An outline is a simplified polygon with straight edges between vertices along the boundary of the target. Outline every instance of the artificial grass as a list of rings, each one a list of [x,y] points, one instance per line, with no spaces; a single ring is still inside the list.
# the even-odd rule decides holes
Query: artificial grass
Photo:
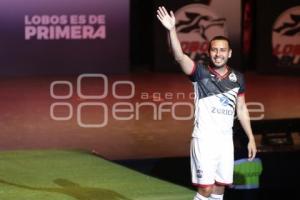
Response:
[[[41,150],[43,151],[33,150],[28,151],[10,151],[0,152],[0,199],[7,200],[189,200],[193,198],[195,192],[186,188],[164,181],[140,173],[93,155],[87,152],[79,151]]]

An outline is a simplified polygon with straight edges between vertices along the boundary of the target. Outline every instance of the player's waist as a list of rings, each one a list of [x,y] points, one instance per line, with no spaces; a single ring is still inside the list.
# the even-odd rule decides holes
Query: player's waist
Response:
[[[203,126],[197,124],[196,123],[191,136],[195,137],[225,137],[232,138],[233,133],[232,126],[228,127],[220,127],[216,125],[214,126]]]

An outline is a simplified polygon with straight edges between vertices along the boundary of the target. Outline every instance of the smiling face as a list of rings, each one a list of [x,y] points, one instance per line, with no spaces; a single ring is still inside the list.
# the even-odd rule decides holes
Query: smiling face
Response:
[[[217,68],[221,68],[225,66],[226,66],[228,59],[231,57],[232,51],[229,46],[229,45],[228,41],[221,39],[215,39],[217,40],[212,40],[210,43],[209,54],[212,66]]]

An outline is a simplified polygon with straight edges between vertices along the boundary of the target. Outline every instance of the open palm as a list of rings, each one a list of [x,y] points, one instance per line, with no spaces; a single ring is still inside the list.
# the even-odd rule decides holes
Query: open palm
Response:
[[[175,18],[174,14],[171,10],[170,13],[170,15],[165,8],[165,7],[161,6],[163,7],[159,7],[157,11],[157,17],[166,29],[170,30],[174,28],[175,26],[176,21]]]

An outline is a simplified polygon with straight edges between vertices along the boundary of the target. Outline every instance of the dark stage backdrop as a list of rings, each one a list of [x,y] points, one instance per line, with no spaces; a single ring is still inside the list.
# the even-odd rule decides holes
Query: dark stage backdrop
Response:
[[[229,62],[231,66],[237,69],[241,69],[241,9],[241,0],[228,0],[224,1],[216,0],[188,0],[184,1],[180,0],[165,1],[161,0],[155,0],[155,7],[163,5],[169,10],[173,10],[177,19],[176,26],[178,36],[184,52],[191,56],[196,61],[204,62],[208,60],[207,49],[208,51],[208,41],[216,35],[224,35],[229,37],[233,51],[233,56]],[[175,63],[168,46],[167,38],[167,34],[165,29],[158,20],[155,20],[155,69],[163,71],[174,71],[174,68],[180,70],[178,66],[175,66]]]
[[[257,69],[262,72],[271,73],[287,73],[291,74],[300,73],[300,4],[299,0],[291,0],[287,1],[275,0],[267,0],[265,1],[257,1],[256,14],[257,21],[255,29],[256,31],[256,49],[253,50],[256,52],[256,59]]]
[[[0,29],[1,34],[0,41],[0,75],[6,75],[59,74],[71,74],[101,72],[102,73],[127,73],[129,69],[129,0],[87,0],[0,0],[0,20],[1,24]]]

